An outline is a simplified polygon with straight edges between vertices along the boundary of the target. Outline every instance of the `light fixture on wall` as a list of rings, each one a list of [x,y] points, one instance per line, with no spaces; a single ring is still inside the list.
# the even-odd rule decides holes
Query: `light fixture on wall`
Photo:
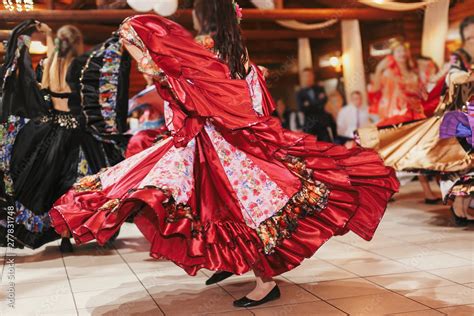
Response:
[[[337,68],[341,66],[341,62],[340,58],[336,56],[332,56],[331,58],[330,56],[329,62],[332,67]]]
[[[26,11],[30,11],[34,9],[34,1],[32,0],[3,0],[3,5],[6,10],[13,11],[21,12]]]

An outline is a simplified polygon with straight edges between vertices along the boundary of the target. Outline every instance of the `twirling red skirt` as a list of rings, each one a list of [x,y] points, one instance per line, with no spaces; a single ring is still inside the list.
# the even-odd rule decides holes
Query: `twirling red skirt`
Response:
[[[173,196],[173,188],[154,186],[141,186],[142,182],[169,150],[175,150],[172,139],[165,140],[115,166],[116,170],[125,169],[128,161],[142,155],[137,166],[130,167],[112,184],[103,185],[100,176],[85,178],[56,202],[50,213],[52,224],[59,234],[69,229],[77,243],[84,243],[95,239],[100,244],[107,242],[130,214],[135,214],[135,223],[151,244],[150,253],[153,257],[169,259],[185,270],[189,275],[195,275],[199,269],[220,270],[241,274],[253,269],[265,276],[274,276],[295,268],[306,258],[311,257],[330,237],[352,231],[367,240],[371,239],[385,211],[388,201],[398,189],[399,184],[392,169],[384,166],[383,162],[375,152],[359,148],[349,150],[341,146],[315,141],[312,136],[284,131],[281,137],[273,136],[270,126],[256,127],[235,131],[219,130],[225,141],[237,148],[274,183],[290,198],[285,206],[273,211],[266,220],[252,228],[242,210],[246,196],[239,195],[232,183],[225,156],[220,156],[212,135],[204,128],[196,137],[193,150],[192,187],[187,203],[177,203]],[[244,182],[257,196],[263,193],[251,181]],[[255,213],[249,216],[257,217],[262,215]]]

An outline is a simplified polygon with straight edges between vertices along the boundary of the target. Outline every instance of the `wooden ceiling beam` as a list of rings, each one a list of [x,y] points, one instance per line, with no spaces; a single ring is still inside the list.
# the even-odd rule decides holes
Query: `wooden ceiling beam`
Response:
[[[286,20],[295,19],[301,21],[310,21],[332,19],[386,20],[401,18],[411,13],[403,12],[388,11],[369,8],[352,8],[326,9],[277,9],[273,10],[245,9],[243,11],[244,19],[250,21],[263,21]],[[63,10],[59,11],[55,10],[34,10],[34,11],[18,13],[4,11],[0,16],[0,21],[5,22],[20,22],[26,19],[36,19],[46,23],[50,22],[67,23],[112,23],[116,24],[122,22],[125,18],[139,13],[132,10]],[[189,21],[192,16],[191,10],[187,9],[177,11],[173,18],[179,21],[185,20]]]
[[[338,36],[337,30],[330,30],[320,31],[322,30],[314,31],[303,31],[281,30],[243,30],[243,35],[244,39],[249,40],[263,39],[268,40],[273,40],[294,39],[301,38],[324,39],[330,39],[334,38]]]
[[[334,39],[339,35],[336,29],[329,29],[322,31],[303,31],[281,30],[243,30],[243,35],[245,40],[250,42],[258,40],[275,41],[296,39],[298,38],[305,37],[315,39]],[[81,24],[74,24],[82,31],[85,43],[90,44],[97,44],[105,40],[111,36],[112,32],[116,31],[118,27],[112,26]],[[5,30],[0,33],[0,40],[6,40],[11,31]],[[294,45],[290,44],[286,44],[281,50],[285,50],[292,49],[292,47],[296,47],[296,42]],[[54,23],[49,25],[54,29],[56,29],[61,25]],[[272,46],[272,49],[278,50],[278,47]]]
[[[265,52],[269,53],[281,51],[287,52],[288,51],[297,51],[298,46],[296,39],[284,40],[278,40],[266,41],[264,46],[262,43],[261,38],[257,40],[246,40],[247,47],[253,51],[261,52]]]
[[[11,33],[11,31],[7,30],[0,30],[0,41],[2,41],[7,40]]]

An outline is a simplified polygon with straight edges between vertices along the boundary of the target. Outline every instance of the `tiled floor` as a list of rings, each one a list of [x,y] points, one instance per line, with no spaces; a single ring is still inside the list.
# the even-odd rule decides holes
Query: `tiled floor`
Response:
[[[17,251],[15,270],[16,309],[6,307],[7,276],[13,274],[3,268],[0,315],[200,315],[370,315],[414,315],[419,316],[452,315],[474,315],[474,225],[464,228],[452,227],[447,206],[428,206],[421,203],[422,198],[417,184],[413,183],[403,189],[390,206],[373,241],[366,242],[353,235],[334,238],[321,248],[314,257],[304,262],[300,267],[277,278],[282,292],[282,299],[251,310],[237,310],[232,307],[232,301],[246,294],[253,287],[251,274],[233,277],[217,285],[207,287],[203,284],[210,272],[202,271],[195,277],[189,277],[172,263],[150,259],[147,252],[147,244],[133,225],[127,223],[113,247],[106,249],[93,244],[77,247],[73,254],[62,256],[54,243],[36,251]]]

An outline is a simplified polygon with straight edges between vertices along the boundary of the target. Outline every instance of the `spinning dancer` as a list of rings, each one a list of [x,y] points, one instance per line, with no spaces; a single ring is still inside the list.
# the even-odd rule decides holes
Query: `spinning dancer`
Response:
[[[399,188],[393,169],[385,167],[375,152],[358,148],[349,150],[341,146],[316,141],[310,135],[283,130],[277,118],[270,116],[275,107],[259,69],[250,62],[240,34],[238,6],[229,0],[212,1],[196,0],[194,13],[195,25],[200,34],[207,38],[205,47],[195,42],[191,34],[178,24],[157,15],[145,15],[129,18],[121,26],[120,33],[127,49],[137,61],[141,71],[153,76],[159,93],[165,101],[165,117],[172,136],[96,175],[85,177],[56,202],[49,214],[58,233],[71,231],[76,241],[82,243],[96,239],[101,245],[111,237],[130,214],[135,213],[135,223],[151,244],[150,252],[153,257],[170,259],[192,276],[203,268],[237,274],[254,270],[258,285],[245,297],[234,302],[237,307],[254,306],[279,298],[280,292],[272,277],[297,267],[303,259],[311,257],[319,247],[331,237],[352,231],[367,240],[371,239],[384,213],[388,200]]]
[[[474,127],[474,77],[473,72],[474,66],[473,62],[474,50],[474,16],[470,16],[461,23],[461,32],[463,43],[463,47],[456,51],[451,58],[451,67],[448,74],[447,79],[450,101],[456,111],[446,113],[441,124],[440,131],[440,137],[444,139],[455,140],[457,136],[460,144],[465,150],[467,155],[473,158],[473,135],[472,131]],[[445,175],[441,182],[441,187],[445,202],[452,202],[451,210],[456,225],[463,226],[474,220],[474,161],[469,166],[458,172]]]

